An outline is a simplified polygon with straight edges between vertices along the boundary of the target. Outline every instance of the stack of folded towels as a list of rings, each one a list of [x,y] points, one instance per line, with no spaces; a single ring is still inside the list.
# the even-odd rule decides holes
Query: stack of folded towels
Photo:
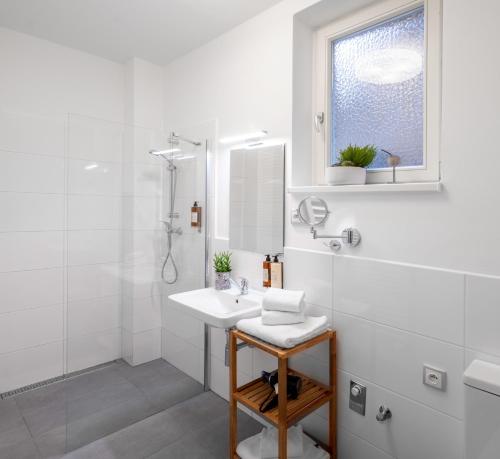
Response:
[[[305,307],[304,299],[305,295],[303,291],[297,291],[269,288],[263,297],[262,306],[262,316],[250,319],[242,319],[237,324],[237,328],[244,332],[257,337],[272,344],[285,348],[291,348],[324,332],[328,327],[328,321],[326,316],[316,317],[306,316],[304,311]]]
[[[267,325],[285,325],[301,323],[305,323],[305,315],[304,313],[305,305],[304,301],[305,295],[304,291],[296,291],[273,288],[269,288],[264,295],[262,302],[262,324]]]

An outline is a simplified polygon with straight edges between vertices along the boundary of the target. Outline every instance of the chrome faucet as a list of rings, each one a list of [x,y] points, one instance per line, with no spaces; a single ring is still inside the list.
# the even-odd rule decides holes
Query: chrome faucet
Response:
[[[240,295],[244,295],[248,294],[248,288],[249,282],[247,278],[241,277],[239,283],[230,278],[230,282],[237,287],[240,291]]]

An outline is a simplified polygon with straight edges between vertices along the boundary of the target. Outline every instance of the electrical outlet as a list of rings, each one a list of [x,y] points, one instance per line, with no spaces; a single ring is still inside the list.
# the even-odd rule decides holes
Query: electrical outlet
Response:
[[[429,386],[442,391],[446,391],[446,371],[441,370],[424,365],[423,372],[423,383]]]

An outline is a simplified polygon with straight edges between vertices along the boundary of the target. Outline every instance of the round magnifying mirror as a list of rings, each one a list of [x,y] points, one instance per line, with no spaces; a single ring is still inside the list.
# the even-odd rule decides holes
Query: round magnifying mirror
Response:
[[[310,226],[316,226],[321,224],[325,222],[328,217],[328,210],[327,203],[322,199],[315,196],[309,196],[301,201],[298,207],[298,214],[301,221],[306,224]]]

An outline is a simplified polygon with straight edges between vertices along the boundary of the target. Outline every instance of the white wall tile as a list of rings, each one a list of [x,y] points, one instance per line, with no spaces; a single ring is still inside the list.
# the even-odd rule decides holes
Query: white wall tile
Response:
[[[226,337],[225,330],[223,329],[212,327],[210,330],[210,350],[212,358],[216,358],[220,361],[225,362],[225,353]],[[250,377],[254,374],[253,367],[253,359],[254,349],[247,347],[238,350],[238,372],[246,374]]]
[[[0,353],[8,353],[27,348],[59,341],[63,339],[63,317],[62,304],[8,313],[0,314]]]
[[[2,150],[38,154],[63,156],[65,147],[64,143],[65,121],[65,117],[53,117],[32,115],[0,111],[0,149]]]
[[[229,368],[225,366],[224,361],[214,357],[211,362],[211,371],[210,382],[211,390],[226,400],[229,400]],[[249,382],[252,380],[251,376],[238,370],[237,383],[240,386]]]
[[[58,267],[63,265],[63,231],[53,231],[51,232],[20,232],[0,233],[0,272],[25,270]]]
[[[473,360],[480,360],[498,365],[500,365],[500,356],[488,354],[466,348],[465,350],[464,371],[471,364]]]
[[[117,196],[102,196],[80,195],[68,195],[68,230],[98,229],[117,229],[122,227],[121,215],[122,203],[122,198]]]
[[[106,264],[68,267],[68,301],[98,298],[108,296],[119,295],[121,291],[121,265],[116,263]]]
[[[54,194],[20,193],[8,192],[0,192],[0,213],[3,217],[0,221],[0,231],[40,231],[59,230],[63,229],[64,221],[64,195]]]
[[[116,295],[101,298],[97,298],[89,300],[73,301],[68,302],[68,335],[70,339],[79,335],[94,333],[121,327],[121,296]]]
[[[339,407],[338,412],[338,418],[339,427],[354,433],[391,456],[401,459],[419,459],[426,458],[455,459],[463,457],[463,427],[462,422],[456,419],[373,384],[369,383],[365,380],[355,377],[343,371],[339,371],[338,376],[339,389],[338,398]],[[351,378],[367,386],[367,400],[366,417],[361,415],[349,409],[349,382]],[[381,404],[388,406],[392,413],[392,418],[389,422],[379,423],[374,419]]]
[[[55,268],[27,271],[21,271],[6,273],[0,273],[0,292],[2,292],[2,299],[0,302],[0,314],[20,310],[63,303],[63,272],[62,268]]]
[[[162,331],[161,326],[157,328],[133,334],[132,348],[133,361],[132,365],[137,365],[157,359],[162,356]]]
[[[285,249],[284,274],[284,281],[286,289],[304,290],[306,295],[306,302],[314,304],[328,308],[332,308],[333,288],[333,258],[332,254],[304,250],[294,249],[287,247]]]
[[[338,456],[343,459],[393,459],[388,454],[372,445],[361,438],[341,428],[337,430],[338,442]]]
[[[158,165],[148,165],[133,163],[124,164],[124,187],[123,191],[125,195],[146,196],[153,197],[162,195],[162,177],[165,167]],[[184,179],[178,181],[178,189],[183,180],[187,179],[189,177],[181,177]]]
[[[26,349],[12,353],[0,354],[0,392],[4,392],[18,388],[32,383],[46,380],[63,374],[63,343],[62,342],[53,343]]]
[[[118,230],[74,230],[68,232],[68,266],[89,264],[121,262],[121,241],[122,233]]]
[[[334,309],[385,324],[426,335],[457,344],[463,344],[464,325],[463,321],[464,311],[464,278],[463,274],[348,257],[336,256],[334,263]]]
[[[27,192],[52,193],[64,193],[64,159],[61,157],[43,156],[32,154],[26,154],[0,151],[0,161],[2,166],[0,169],[0,191]]]
[[[178,337],[172,333],[165,330],[163,335],[164,343],[163,347],[164,351],[163,358],[176,367],[198,381],[203,382],[203,351],[189,342]]]
[[[187,341],[198,348],[203,350],[204,344],[204,323],[200,320],[184,312],[171,301],[167,299],[166,305],[162,310],[162,326],[169,332],[174,334],[178,337]]]
[[[154,296],[162,294],[161,273],[161,266],[145,263],[147,264],[125,265],[123,269],[123,295],[133,298],[143,298],[152,295]]]
[[[68,160],[68,193],[73,194],[98,195],[112,195],[117,196],[121,195],[122,177],[121,164],[117,163],[87,160]]]
[[[81,335],[69,336],[67,343],[67,352],[68,372],[72,372],[91,367],[117,359],[121,357],[121,330],[118,328],[85,335]]]
[[[144,298],[136,298],[124,297],[124,305],[126,304],[132,308],[132,319],[133,321],[129,330],[135,333],[141,332],[160,327],[162,326],[161,311],[162,300],[161,296],[152,296]]]
[[[73,158],[118,162],[122,160],[124,126],[120,123],[111,122],[103,120],[94,119],[76,115],[71,115],[69,121],[68,157]]]
[[[448,414],[459,419],[463,419],[463,385],[462,381],[464,354],[463,348],[443,342],[371,322],[335,311],[334,316],[338,340],[338,366],[342,369]],[[424,385],[422,381],[423,364],[445,370],[447,374],[447,390],[443,392]]]
[[[132,264],[160,262],[165,255],[166,249],[166,232],[162,229],[160,230],[125,230],[123,233],[124,258],[125,262]]]
[[[500,333],[499,329],[500,319],[500,278],[466,275],[466,346],[485,353],[500,356]]]
[[[160,220],[167,220],[166,215],[162,215],[161,209],[163,205],[160,198],[154,197],[125,196],[123,199],[123,210],[124,228],[128,229],[143,230],[148,230],[161,229],[161,224]]]

